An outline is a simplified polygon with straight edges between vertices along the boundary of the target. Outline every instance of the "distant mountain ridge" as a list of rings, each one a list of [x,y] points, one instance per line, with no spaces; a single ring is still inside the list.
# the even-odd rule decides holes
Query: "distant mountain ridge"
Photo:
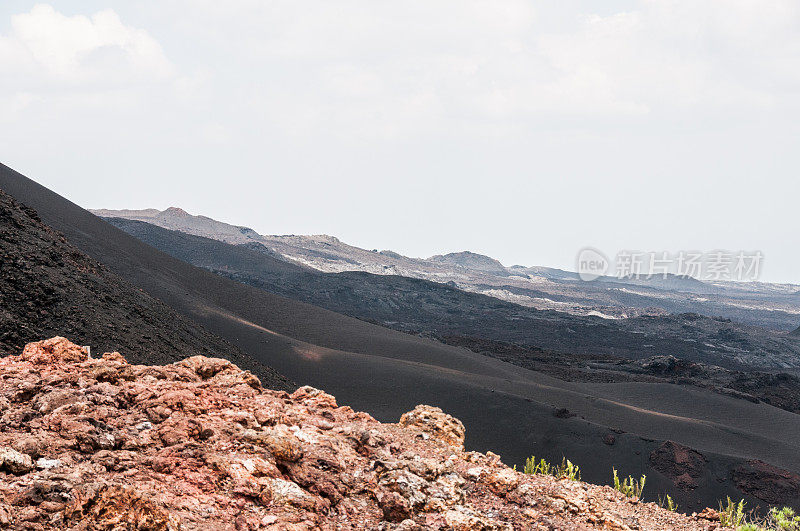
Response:
[[[488,256],[468,251],[459,252],[432,256],[428,260],[432,262],[447,264],[458,266],[473,270],[493,273],[503,275],[508,275],[509,273],[506,267],[502,265],[499,261]]]
[[[576,315],[592,315],[608,318],[620,318],[690,312],[708,316],[721,316],[741,322],[787,332],[795,329],[800,319],[800,299],[796,296],[797,286],[756,283],[719,282],[711,284],[688,277],[669,275],[665,278],[627,278],[603,277],[593,282],[582,282],[576,273],[548,267],[515,265],[507,267],[494,258],[468,251],[438,255],[426,259],[408,257],[393,251],[376,251],[357,248],[329,235],[262,235],[250,228],[221,222],[205,216],[190,215],[176,206],[163,210],[93,210],[100,217],[120,218],[142,221],[164,228],[235,244],[259,243],[282,259],[320,271],[333,273],[355,271],[384,275],[397,275],[440,282],[450,282],[458,288],[541,310],[555,310]]]
[[[727,367],[800,368],[800,342],[773,331],[745,327],[725,319],[716,319],[694,314],[643,317],[597,323],[597,318],[529,308],[488,296],[462,290],[452,285],[396,275],[376,275],[358,271],[327,273],[281,259],[272,250],[257,242],[235,245],[208,238],[162,228],[149,223],[121,218],[106,218],[110,223],[171,256],[237,281],[280,295],[398,330],[441,337],[469,337],[573,354],[619,356],[636,359],[643,356],[674,355]]]

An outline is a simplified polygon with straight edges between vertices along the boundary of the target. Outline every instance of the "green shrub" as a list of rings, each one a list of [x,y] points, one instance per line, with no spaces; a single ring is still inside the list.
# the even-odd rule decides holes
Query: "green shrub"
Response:
[[[573,464],[570,460],[563,458],[560,465],[553,466],[542,457],[538,462],[534,456],[527,459],[523,470],[525,474],[534,475],[549,475],[561,479],[568,479],[578,481],[582,478],[579,466]]]
[[[658,505],[662,508],[666,509],[672,512],[676,512],[677,509],[677,505],[668,493],[663,498],[659,495]]]
[[[550,475],[552,468],[550,464],[543,458],[537,462],[534,455],[526,460],[524,469],[524,473],[530,475]]]
[[[786,507],[779,509],[775,507],[771,508],[767,518],[767,524],[768,528],[775,529],[781,531],[800,531],[800,516],[798,516],[792,508]]]
[[[736,503],[732,501],[730,497],[727,497],[727,505],[721,501],[719,502],[720,510],[720,522],[723,527],[733,527],[734,529],[738,529],[745,524],[745,517],[746,515],[744,510],[746,503],[743,499]]]
[[[771,508],[766,517],[758,523],[752,522],[747,522],[747,515],[745,512],[745,501],[741,500],[737,503],[733,502],[728,496],[727,503],[719,502],[720,510],[720,522],[723,527],[730,527],[736,529],[736,531],[800,531],[800,518],[792,508],[786,507],[780,509],[775,507]]]
[[[633,497],[640,498],[644,488],[646,479],[646,475],[642,475],[640,481],[634,480],[632,476],[630,476],[622,481],[619,480],[617,469],[612,468],[613,473],[614,489],[624,494],[625,496],[633,498]]]
[[[575,481],[580,481],[581,475],[580,468],[572,463],[567,458],[562,458],[562,463],[558,466],[556,468],[553,475],[558,478],[564,478],[569,479]]]

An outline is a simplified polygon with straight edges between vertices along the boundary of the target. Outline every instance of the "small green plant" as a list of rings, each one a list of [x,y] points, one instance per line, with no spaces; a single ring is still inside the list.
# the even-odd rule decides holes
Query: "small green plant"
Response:
[[[677,505],[669,494],[665,494],[664,497],[659,496],[658,503],[659,506],[672,512],[676,512],[677,508]]]
[[[744,500],[735,503],[728,496],[727,503],[719,502],[720,508],[720,522],[723,527],[728,527],[733,528],[737,531],[800,531],[800,518],[792,508],[785,507],[780,509],[776,507],[771,508],[766,517],[756,522],[747,522],[747,515],[744,510],[746,504]]]
[[[786,507],[779,509],[775,507],[770,509],[767,519],[767,524],[769,529],[775,529],[781,531],[800,531],[800,516],[798,516],[792,508]]]
[[[564,478],[569,479],[575,481],[580,481],[581,477],[580,468],[567,459],[562,457],[562,463],[556,467],[553,475],[558,478],[562,479]]]
[[[743,498],[737,503],[732,501],[730,497],[727,497],[727,504],[725,504],[721,501],[719,502],[720,510],[720,524],[724,527],[733,527],[734,529],[738,529],[745,524],[745,519],[746,515],[744,510],[746,503]]]
[[[526,460],[524,469],[524,473],[530,475],[550,475],[552,468],[550,464],[542,457],[537,463],[537,461],[534,455]]]
[[[613,473],[614,489],[624,494],[625,496],[633,498],[633,497],[640,498],[645,486],[646,476],[642,474],[640,481],[635,481],[631,475],[621,481],[615,468],[612,468]]]
[[[563,457],[561,464],[555,466],[551,464],[543,458],[537,461],[535,455],[526,460],[523,472],[530,475],[549,475],[561,479],[569,479],[578,482],[581,478],[580,467],[574,464],[569,460]]]

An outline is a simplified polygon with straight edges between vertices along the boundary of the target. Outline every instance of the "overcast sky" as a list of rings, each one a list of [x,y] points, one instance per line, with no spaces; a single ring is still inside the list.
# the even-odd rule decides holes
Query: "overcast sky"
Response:
[[[85,207],[135,208],[175,206],[268,233],[328,233],[361,247],[390,249],[417,257],[467,249],[495,256],[505,264],[546,265],[573,269],[576,251],[587,244],[607,251],[762,250],[765,280],[800,282],[797,205],[800,193],[800,2],[794,0],[523,1],[519,0],[261,0],[53,1],[49,3],[3,0],[0,4],[0,160]]]

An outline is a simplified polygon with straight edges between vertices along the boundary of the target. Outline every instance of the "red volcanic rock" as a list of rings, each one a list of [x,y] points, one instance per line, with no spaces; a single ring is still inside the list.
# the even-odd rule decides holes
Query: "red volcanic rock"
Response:
[[[742,492],[760,499],[771,504],[785,504],[787,499],[800,499],[800,476],[758,460],[751,460],[733,470],[731,476],[737,488]]]
[[[690,448],[671,441],[667,441],[651,453],[649,459],[653,468],[670,478],[679,489],[687,491],[697,488],[698,484],[697,480],[701,477],[705,469],[706,459],[702,454]]]
[[[631,503],[613,489],[549,477],[523,475],[505,466],[497,455],[463,451],[464,425],[435,407],[421,406],[403,416],[400,424],[381,424],[367,414],[339,406],[333,396],[307,386],[291,394],[263,389],[251,374],[224,360],[196,357],[161,367],[130,365],[117,352],[92,360],[78,347],[61,338],[27,345],[23,354],[0,360],[0,528],[96,530],[289,530],[318,529],[449,530],[574,529],[711,529],[715,524],[662,510],[654,504]]]
[[[62,337],[55,337],[48,340],[32,343],[26,345],[20,358],[21,361],[28,361],[35,365],[60,363],[77,363],[85,360],[89,357],[82,347],[75,345]]]
[[[172,520],[165,509],[157,506],[152,501],[142,497],[133,488],[122,485],[105,485],[98,488],[91,484],[88,489],[76,491],[71,501],[63,510],[63,522],[65,526],[77,527],[88,524],[90,529],[178,530],[179,526],[177,521]]]
[[[422,405],[419,405],[412,411],[402,415],[399,423],[401,426],[417,428],[451,445],[458,447],[463,447],[465,435],[465,430],[463,424],[458,420],[442,412],[440,408]]]
[[[721,517],[720,512],[716,510],[706,507],[701,513],[697,514],[697,519],[703,519],[713,521],[720,521]]]

